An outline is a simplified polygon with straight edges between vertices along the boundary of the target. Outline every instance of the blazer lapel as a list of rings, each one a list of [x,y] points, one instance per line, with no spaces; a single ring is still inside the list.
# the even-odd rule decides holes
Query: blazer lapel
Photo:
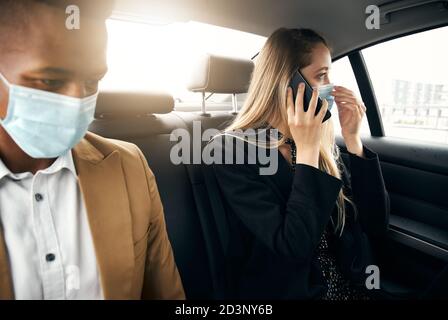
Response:
[[[0,228],[0,300],[10,300],[14,299],[13,288],[8,256],[7,253],[6,246],[1,225]]]
[[[277,156],[277,172],[272,175],[268,175],[264,176],[267,182],[272,186],[274,191],[285,204],[289,196],[294,176],[291,166],[282,154],[278,147],[270,151],[272,156],[272,152],[276,158]],[[267,140],[271,141],[272,137],[269,135]],[[277,140],[273,137],[274,141]]]
[[[132,281],[134,265],[134,253],[131,216],[127,189],[119,152],[115,151],[105,157],[84,138],[73,150],[74,160],[90,226],[98,264],[103,292],[105,299],[125,299],[130,297],[132,288]]]
[[[291,166],[283,156],[279,150],[277,150],[278,164],[277,173],[268,177],[268,180],[273,182],[272,184],[278,188],[273,189],[280,191],[278,194],[282,200],[286,202],[289,197],[294,176]]]

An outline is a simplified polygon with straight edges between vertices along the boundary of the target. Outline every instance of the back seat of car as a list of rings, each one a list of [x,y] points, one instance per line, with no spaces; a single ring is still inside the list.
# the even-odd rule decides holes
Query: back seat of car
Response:
[[[95,119],[89,130],[104,137],[123,140],[136,144],[142,151],[155,175],[164,208],[168,234],[188,299],[218,299],[224,297],[225,285],[221,271],[222,243],[213,215],[220,206],[214,188],[204,177],[202,164],[173,164],[170,158],[170,150],[177,142],[169,138],[175,129],[186,129],[193,138],[193,125],[196,120],[201,124],[201,131],[211,128],[221,129],[233,119],[234,115],[228,112],[199,113],[174,111],[174,101],[172,96],[160,93],[101,92],[98,99]],[[241,93],[247,90],[253,66],[252,61],[247,61],[220,57],[206,56],[209,61],[197,69],[193,75],[189,88],[195,92],[232,93]]]

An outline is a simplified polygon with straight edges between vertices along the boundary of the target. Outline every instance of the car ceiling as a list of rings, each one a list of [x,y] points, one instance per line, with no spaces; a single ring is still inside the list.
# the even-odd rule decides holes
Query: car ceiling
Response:
[[[333,57],[338,57],[356,49],[394,37],[420,30],[448,24],[448,1],[431,1],[429,5],[416,7],[392,14],[389,24],[383,24],[379,30],[368,30],[365,25],[367,15],[365,11],[367,6],[372,4],[380,6],[380,12],[385,8],[381,5],[410,4],[428,2],[424,0],[381,1],[375,0],[263,0],[116,0],[116,10],[114,14],[119,17],[137,21],[145,21],[151,23],[166,23],[186,21],[196,21],[267,36],[280,27],[305,27],[312,28],[320,32],[328,39],[333,50]]]

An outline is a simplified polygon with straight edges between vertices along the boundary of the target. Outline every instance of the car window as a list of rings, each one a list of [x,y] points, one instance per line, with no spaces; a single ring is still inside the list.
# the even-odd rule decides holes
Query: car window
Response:
[[[249,59],[260,50],[267,38],[258,35],[196,22],[175,23],[167,24],[149,24],[109,19],[107,25],[109,35],[108,56],[109,72],[101,84],[101,89],[144,91],[151,90],[168,92],[174,96],[177,110],[183,104],[200,106],[202,99],[202,94],[189,92],[186,88],[186,83],[191,71],[191,65],[199,55],[206,53]],[[224,95],[214,94],[207,100],[207,104],[227,105],[231,106],[232,100],[231,95]]]
[[[378,102],[386,135],[389,136],[448,144],[448,70],[447,51],[448,27],[436,29],[392,40],[366,49],[362,51],[368,69]]]
[[[361,97],[361,95],[350,63],[348,57],[344,57],[332,63],[332,66],[330,72],[330,78],[331,82],[337,85],[345,87],[351,90],[359,97]],[[338,110],[336,105],[334,105],[331,111],[336,135],[341,131],[338,115]],[[370,132],[367,120],[365,116],[361,125],[361,134],[370,135]]]

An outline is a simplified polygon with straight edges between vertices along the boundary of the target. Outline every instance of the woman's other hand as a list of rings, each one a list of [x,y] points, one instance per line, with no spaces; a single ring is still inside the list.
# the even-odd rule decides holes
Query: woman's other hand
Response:
[[[365,116],[366,108],[363,102],[355,95],[353,91],[341,86],[335,86],[334,88],[333,95],[338,108],[338,112],[341,128],[341,132],[345,142],[348,151],[361,157],[363,156],[363,146],[360,137],[360,131],[363,117]]]

